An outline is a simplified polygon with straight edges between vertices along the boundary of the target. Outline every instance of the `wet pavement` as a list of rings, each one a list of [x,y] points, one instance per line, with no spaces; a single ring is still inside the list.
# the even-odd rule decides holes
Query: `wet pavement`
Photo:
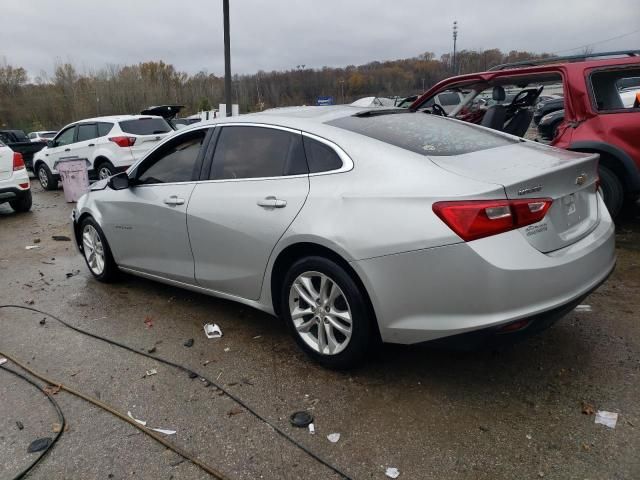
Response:
[[[402,479],[640,479],[640,237],[640,215],[630,211],[617,230],[618,267],[608,282],[584,301],[592,311],[574,311],[542,335],[502,351],[456,352],[421,346],[387,346],[362,368],[348,372],[327,371],[305,359],[279,320],[247,307],[130,276],[108,286],[94,281],[70,241],[54,241],[51,235],[67,235],[71,204],[65,204],[62,192],[43,192],[35,186],[33,212],[16,216],[7,205],[0,206],[0,304],[20,304],[48,311],[79,327],[145,351],[155,347],[155,355],[180,363],[219,383],[297,441],[355,479],[384,479],[386,467],[398,467]],[[48,376],[159,427],[178,431],[168,439],[234,479],[322,479],[341,478],[210,385],[181,371],[65,328],[49,317],[18,309],[0,309],[0,349]],[[32,472],[29,478],[141,478],[184,479],[210,478],[207,474],[126,423],[66,392],[55,394],[69,425],[52,451]],[[42,395],[32,387],[0,369],[0,478],[11,478],[37,455],[27,453],[27,446],[37,438],[51,436],[57,415]],[[594,416],[583,414],[582,402],[620,414],[615,430],[594,423]],[[315,416],[316,435],[289,425],[289,414],[306,408]],[[224,337],[207,341],[201,326],[210,321],[222,326]],[[329,433],[341,433],[338,443],[327,441]],[[149,369],[157,369],[156,375],[144,377]],[[183,344],[193,337],[192,348]]]

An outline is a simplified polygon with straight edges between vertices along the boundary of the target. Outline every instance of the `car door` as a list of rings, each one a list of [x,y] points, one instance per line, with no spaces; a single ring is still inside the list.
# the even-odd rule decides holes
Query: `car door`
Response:
[[[93,160],[93,153],[96,143],[96,139],[98,136],[97,123],[81,123],[76,125],[76,136],[74,144],[71,147],[71,155],[80,158],[87,158],[92,164]]]
[[[131,185],[128,189],[113,191],[110,197],[101,204],[103,227],[116,261],[123,268],[191,284],[194,283],[194,265],[187,231],[186,210],[198,177],[209,128],[201,128],[176,136],[153,151],[136,167],[129,174]]]
[[[54,145],[52,148],[48,148],[45,152],[45,157],[48,164],[52,169],[56,169],[55,165],[57,161],[65,157],[71,156],[71,147],[74,142],[75,136],[75,125],[73,125],[61,131],[53,140]]]
[[[309,192],[308,168],[305,159],[301,133],[295,130],[255,125],[230,125],[217,128],[214,154],[204,170],[207,179],[196,184],[187,212],[187,222],[195,264],[196,282],[205,288],[249,299],[258,299],[267,262],[274,247],[301,209]]]

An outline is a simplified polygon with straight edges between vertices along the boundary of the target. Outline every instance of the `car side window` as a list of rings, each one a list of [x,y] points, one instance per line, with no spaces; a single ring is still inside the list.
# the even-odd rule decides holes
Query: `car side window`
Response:
[[[77,134],[76,141],[79,142],[86,141],[97,138],[97,126],[94,122],[90,124],[81,124],[77,125]]]
[[[74,142],[74,138],[75,126],[72,126],[65,130],[56,138],[55,142],[55,146],[62,146],[71,144]]]
[[[199,172],[195,172],[198,158],[208,129],[200,129],[195,131],[188,132],[169,141],[152,153],[139,167],[136,177],[136,184],[155,184],[164,183],[187,182],[194,180]]]
[[[308,137],[303,137],[304,146],[310,173],[316,173],[330,171],[339,169],[342,167],[343,163],[337,153],[330,146]]]
[[[36,138],[36,134],[32,132],[28,134],[29,139],[34,139]]]
[[[228,126],[222,128],[216,145],[210,179],[216,180],[257,178],[304,174],[308,171],[304,154],[301,134],[272,128],[249,126]]]
[[[637,112],[640,107],[640,101],[638,95],[640,92],[640,68],[628,69],[604,70],[593,72],[590,77],[593,99],[596,107],[598,111],[618,110],[622,110],[626,109]]]
[[[113,128],[113,124],[112,123],[104,122],[99,122],[98,125],[98,137],[102,137],[107,135],[111,130]]]

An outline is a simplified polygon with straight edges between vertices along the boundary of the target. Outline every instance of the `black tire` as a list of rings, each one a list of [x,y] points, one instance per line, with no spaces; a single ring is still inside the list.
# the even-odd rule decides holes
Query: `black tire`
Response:
[[[112,176],[116,174],[117,170],[111,162],[107,160],[103,160],[98,163],[96,170],[96,175],[98,180]]]
[[[78,234],[83,257],[88,268],[92,275],[100,282],[109,283],[117,279],[119,270],[114,260],[108,243],[103,231],[102,230],[92,217],[86,217],[80,224]],[[99,237],[103,247],[104,257],[104,267],[101,273],[97,273],[93,270],[85,253],[85,246],[83,240],[83,235],[88,224],[93,227]]]
[[[325,367],[338,370],[352,368],[360,364],[364,359],[370,348],[374,339],[373,322],[363,293],[350,274],[341,266],[335,262],[324,257],[310,256],[296,261],[289,269],[285,275],[281,291],[280,304],[282,315],[299,347],[311,358]],[[290,309],[290,291],[295,280],[304,272],[319,272],[327,276],[340,288],[350,308],[352,317],[351,332],[351,337],[344,350],[335,354],[322,354],[308,345],[295,328]]]
[[[10,201],[9,204],[13,210],[20,213],[29,211],[32,206],[32,197],[31,190],[28,190],[14,200]]]
[[[37,167],[35,173],[38,179],[43,190],[56,190],[58,186],[58,182],[46,164],[40,163]]]
[[[602,190],[604,202],[608,209],[611,216],[615,219],[622,209],[624,202],[625,194],[623,184],[617,175],[611,170],[606,167],[601,165],[599,169],[600,182]]]

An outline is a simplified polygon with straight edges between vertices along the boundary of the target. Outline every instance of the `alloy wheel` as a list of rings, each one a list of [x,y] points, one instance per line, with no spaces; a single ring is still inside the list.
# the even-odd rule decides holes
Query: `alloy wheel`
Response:
[[[98,176],[100,180],[108,178],[113,175],[112,174],[111,170],[107,167],[102,166],[99,170]]]
[[[89,267],[95,275],[100,275],[104,272],[105,262],[104,248],[100,236],[94,226],[90,224],[84,226],[82,237],[84,255]]]
[[[308,346],[318,353],[325,355],[335,355],[343,351],[351,341],[353,324],[351,309],[345,295],[337,283],[325,274],[313,270],[299,275],[292,284],[289,295],[289,306],[291,318],[296,332]]]
[[[48,177],[47,173],[42,166],[38,170],[38,178],[41,185],[45,190],[48,186]]]

